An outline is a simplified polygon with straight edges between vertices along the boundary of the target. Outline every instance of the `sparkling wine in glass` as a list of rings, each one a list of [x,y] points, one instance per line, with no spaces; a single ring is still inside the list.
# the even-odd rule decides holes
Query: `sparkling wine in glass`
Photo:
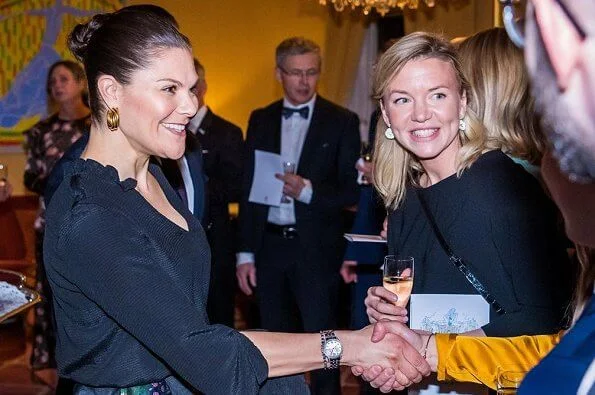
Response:
[[[369,162],[372,160],[372,149],[370,143],[365,141],[361,141],[360,152],[360,156],[364,161]]]
[[[383,287],[388,290],[397,295],[399,299],[394,303],[398,306],[403,307],[407,305],[412,291],[414,274],[414,257],[406,257],[400,258],[394,255],[388,255],[384,258],[383,273]]]
[[[360,159],[364,161],[365,162],[371,162],[372,160],[372,148],[369,142],[365,141],[361,141],[360,150]],[[358,184],[362,185],[366,185],[370,182],[366,178],[362,171],[358,171],[358,178],[357,180]]]
[[[3,186],[6,182],[8,178],[8,168],[6,164],[0,163],[0,186]]]
[[[288,161],[284,161],[283,163],[282,161],[283,170],[285,174],[295,174],[296,169],[296,165],[294,162]],[[283,193],[281,200],[281,203],[291,203],[291,198]]]

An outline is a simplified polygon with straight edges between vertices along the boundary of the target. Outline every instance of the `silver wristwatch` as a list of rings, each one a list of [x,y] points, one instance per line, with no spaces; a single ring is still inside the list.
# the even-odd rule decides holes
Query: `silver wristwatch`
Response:
[[[340,365],[340,360],[343,352],[342,345],[340,341],[332,330],[326,330],[324,331],[320,331],[321,337],[321,349],[324,367],[324,369],[338,369]]]

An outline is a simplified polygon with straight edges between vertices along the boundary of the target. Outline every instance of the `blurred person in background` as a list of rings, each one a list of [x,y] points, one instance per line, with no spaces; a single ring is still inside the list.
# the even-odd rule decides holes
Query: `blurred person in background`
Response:
[[[545,136],[541,130],[538,117],[535,111],[535,102],[530,92],[529,79],[524,62],[523,51],[515,46],[508,37],[504,28],[493,28],[475,34],[463,40],[457,48],[463,71],[470,83],[472,94],[469,106],[474,110],[485,127],[491,146],[500,149],[537,178],[541,179],[539,168],[546,145]]]
[[[197,86],[198,110],[187,126],[187,131],[191,132],[200,142],[202,149],[204,172],[206,176],[206,208],[203,222],[211,250],[211,274],[207,307],[209,319],[213,323],[218,323],[233,327],[236,284],[235,275],[235,236],[232,231],[229,210],[229,203],[240,202],[244,143],[241,129],[215,113],[206,103],[207,83],[205,67],[194,57],[194,65],[199,78]]]
[[[36,240],[37,289],[43,297],[43,301],[34,308],[35,312],[34,339],[31,363],[33,369],[55,368],[54,354],[55,342],[52,319],[51,292],[48,286],[43,263],[43,243],[45,223],[45,207],[44,192],[48,178],[54,166],[74,142],[89,130],[91,120],[90,111],[85,102],[87,84],[84,71],[81,65],[74,61],[62,60],[53,64],[48,71],[47,88],[51,106],[55,111],[50,117],[39,122],[25,132],[25,145],[27,157],[24,176],[24,183],[27,188],[40,196],[40,205],[38,215],[35,222]]]
[[[358,198],[357,172],[354,165],[358,158],[359,146],[359,120],[356,114],[325,99],[317,93],[322,64],[320,47],[313,41],[300,37],[291,37],[281,42],[276,49],[276,77],[283,88],[284,98],[252,112],[247,131],[243,186],[239,217],[240,241],[236,272],[239,288],[249,296],[255,288],[263,328],[274,331],[316,331],[337,325],[337,312],[340,278],[339,273],[345,246],[342,215],[343,209],[356,203]],[[256,150],[279,154],[283,162],[293,163],[295,172],[275,175],[283,182],[283,192],[289,199],[276,206],[250,202],[249,197],[254,178]],[[340,373],[336,371],[317,371],[312,373],[311,388],[315,394],[335,394],[340,392]]]

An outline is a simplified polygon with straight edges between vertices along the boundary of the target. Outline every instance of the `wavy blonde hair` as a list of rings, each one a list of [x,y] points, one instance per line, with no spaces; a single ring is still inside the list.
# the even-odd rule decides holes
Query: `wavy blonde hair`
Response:
[[[408,62],[421,59],[435,58],[449,63],[453,68],[460,90],[460,96],[465,92],[468,102],[473,95],[461,69],[454,46],[442,36],[423,32],[416,32],[402,38],[394,44],[381,56],[376,65],[373,77],[373,98],[381,102],[391,82]],[[419,161],[399,144],[395,139],[387,139],[384,134],[387,126],[381,116],[377,125],[374,158],[374,183],[387,208],[396,209],[404,198],[408,183],[419,187],[419,179],[425,172]],[[458,154],[456,167],[458,178],[465,169],[469,168],[481,154],[488,150],[486,134],[483,126],[468,105],[464,120],[467,126],[465,131],[460,131],[459,136],[461,144]]]
[[[534,99],[530,93],[529,77],[524,64],[523,52],[512,43],[503,28],[493,28],[478,33],[464,40],[458,47],[459,58],[465,75],[471,84],[473,99],[469,103],[487,129],[488,137],[495,146],[513,157],[526,160],[535,165],[539,165],[546,145],[545,138],[539,126],[539,120],[535,113]]]

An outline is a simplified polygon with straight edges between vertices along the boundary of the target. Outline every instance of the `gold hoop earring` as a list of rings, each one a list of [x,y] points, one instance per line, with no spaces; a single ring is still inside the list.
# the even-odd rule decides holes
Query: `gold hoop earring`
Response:
[[[119,116],[119,112],[118,108],[109,108],[107,112],[106,113],[106,122],[107,126],[110,131],[114,131],[118,129],[120,120]]]

